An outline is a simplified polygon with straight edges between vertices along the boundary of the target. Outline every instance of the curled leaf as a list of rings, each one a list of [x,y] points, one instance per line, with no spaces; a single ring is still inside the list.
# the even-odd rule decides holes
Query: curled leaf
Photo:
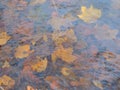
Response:
[[[70,75],[71,71],[69,68],[64,67],[61,69],[61,73],[65,76],[66,76]]]

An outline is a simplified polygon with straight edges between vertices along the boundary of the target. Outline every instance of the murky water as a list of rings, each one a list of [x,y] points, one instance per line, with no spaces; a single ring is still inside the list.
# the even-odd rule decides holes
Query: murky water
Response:
[[[0,90],[120,90],[120,11],[120,0],[0,0]]]

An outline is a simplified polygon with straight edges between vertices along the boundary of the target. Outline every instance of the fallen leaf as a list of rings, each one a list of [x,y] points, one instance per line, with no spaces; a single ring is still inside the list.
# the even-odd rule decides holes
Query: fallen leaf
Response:
[[[103,90],[103,86],[101,82],[96,80],[94,80],[93,83],[95,86]]]
[[[21,45],[23,46],[19,46],[16,48],[15,57],[18,58],[23,58],[28,57],[30,53],[34,52],[34,50],[30,50],[30,45]]]
[[[61,69],[61,73],[65,76],[69,76],[71,73],[72,71],[68,68],[64,67]]]
[[[46,43],[48,40],[48,38],[46,34],[43,35],[43,39]]]
[[[6,33],[8,32],[1,32],[0,35],[0,45],[5,45],[10,38],[12,38]]]
[[[55,30],[56,31],[60,31],[61,29],[61,27],[63,27],[67,28],[73,26],[72,23],[73,22],[77,19],[71,15],[67,15],[67,16],[60,17],[56,15],[55,17],[53,14],[52,18],[48,21],[48,25],[49,23]]]
[[[28,85],[27,88],[27,90],[35,90],[33,87]]]
[[[96,39],[97,38],[99,40],[111,40],[116,39],[117,35],[119,32],[118,30],[113,30],[107,25],[100,26],[96,25],[94,31],[92,32]]]
[[[116,58],[116,55],[114,53],[106,51],[106,52],[99,53],[99,55],[104,57],[106,60],[110,60]]]
[[[6,75],[2,75],[4,76],[0,77],[0,86],[6,87],[5,88],[5,90],[7,90],[11,88],[15,85],[15,81],[10,77]]]
[[[85,79],[87,78],[82,77],[81,76],[79,80],[74,80],[69,83],[73,86],[84,86],[88,87],[90,84],[89,80]]]
[[[1,67],[4,68],[9,68],[10,66],[9,62],[7,61],[5,61],[3,66]]]
[[[81,9],[82,14],[78,15],[79,18],[85,22],[89,23],[93,23],[94,22],[101,17],[101,10],[94,8],[91,4],[90,8],[86,8],[85,6],[82,6]]]
[[[73,30],[74,29],[69,29],[71,30],[67,30],[63,32],[63,31],[58,32],[54,32],[52,35],[52,39],[55,43],[56,46],[62,45],[64,43],[70,43],[78,41],[77,40],[77,38]]]
[[[62,46],[58,48],[52,53],[52,61],[55,62],[57,58],[60,58],[64,61],[68,63],[71,63],[75,61],[76,60],[76,56],[72,55],[73,51],[73,49],[71,48],[65,48]]]
[[[46,58],[44,59],[39,58],[36,62],[33,62],[31,66],[32,70],[37,72],[41,72],[46,70],[48,64],[48,60]]]

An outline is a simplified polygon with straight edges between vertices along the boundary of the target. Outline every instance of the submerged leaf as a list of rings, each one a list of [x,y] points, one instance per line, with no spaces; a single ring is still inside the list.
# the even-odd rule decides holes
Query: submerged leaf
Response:
[[[96,80],[94,80],[93,83],[95,86],[103,90],[103,86],[101,82]]]
[[[64,67],[61,69],[61,73],[65,76],[66,76],[70,75],[71,71],[69,68]]]
[[[9,39],[12,38],[6,33],[8,32],[1,32],[0,35],[0,45],[2,45],[6,44]]]
[[[19,46],[16,48],[15,57],[18,58],[24,58],[30,56],[28,55],[34,51],[32,50],[30,50],[30,45],[22,45],[24,46]]]
[[[10,66],[9,62],[7,61],[5,61],[4,66],[3,64],[2,68],[9,68]]]
[[[71,48],[65,48],[62,46],[60,47],[56,50],[53,52],[52,57],[52,61],[55,62],[57,58],[60,58],[64,61],[68,63],[71,63],[75,61],[76,60],[76,56],[72,55],[73,51],[73,49]]]
[[[11,88],[15,85],[15,81],[10,77],[6,75],[2,75],[4,76],[0,77],[0,86],[4,86],[6,89],[7,90]]]
[[[33,87],[28,85],[27,88],[27,90],[35,90]]]
[[[56,46],[62,45],[62,44],[67,42],[68,43],[76,42],[77,40],[77,38],[73,30],[74,29],[69,29],[71,30],[68,30],[64,32],[54,32],[52,35],[52,39],[55,43]]]
[[[46,58],[42,60],[41,58],[39,59],[37,59],[39,60],[34,63],[32,63],[31,67],[33,71],[40,72],[45,71],[47,67],[48,63],[48,60]]]
[[[110,52],[104,52],[99,54],[102,55],[106,60],[110,60],[116,58],[116,55],[114,53]]]

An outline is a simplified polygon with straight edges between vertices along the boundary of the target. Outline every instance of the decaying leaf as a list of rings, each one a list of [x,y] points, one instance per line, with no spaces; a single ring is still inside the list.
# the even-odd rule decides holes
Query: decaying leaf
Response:
[[[33,71],[40,72],[47,70],[46,69],[48,64],[48,60],[46,58],[44,59],[39,58],[36,62],[32,63],[31,67]]]
[[[94,85],[102,90],[103,90],[103,86],[101,82],[96,80],[94,80],[93,83]]]
[[[64,61],[68,63],[71,63],[76,60],[76,56],[72,55],[73,51],[73,49],[71,48],[65,48],[62,46],[58,48],[52,53],[52,61],[55,62],[57,58],[60,58]]]
[[[10,38],[12,38],[6,33],[8,32],[0,32],[0,45],[5,45]]]
[[[11,88],[15,85],[15,81],[10,77],[6,75],[2,75],[4,76],[0,77],[0,86],[2,86],[6,89],[4,90],[7,90]]]
[[[34,52],[34,50],[30,50],[30,45],[26,45],[28,44],[20,46],[19,45],[16,49],[15,56],[17,58],[23,58],[28,57],[30,53]]]
[[[101,10],[94,8],[91,4],[90,8],[86,8],[85,6],[82,6],[81,9],[82,14],[81,14],[77,16],[85,22],[90,23],[96,22],[95,21],[101,17]]]

